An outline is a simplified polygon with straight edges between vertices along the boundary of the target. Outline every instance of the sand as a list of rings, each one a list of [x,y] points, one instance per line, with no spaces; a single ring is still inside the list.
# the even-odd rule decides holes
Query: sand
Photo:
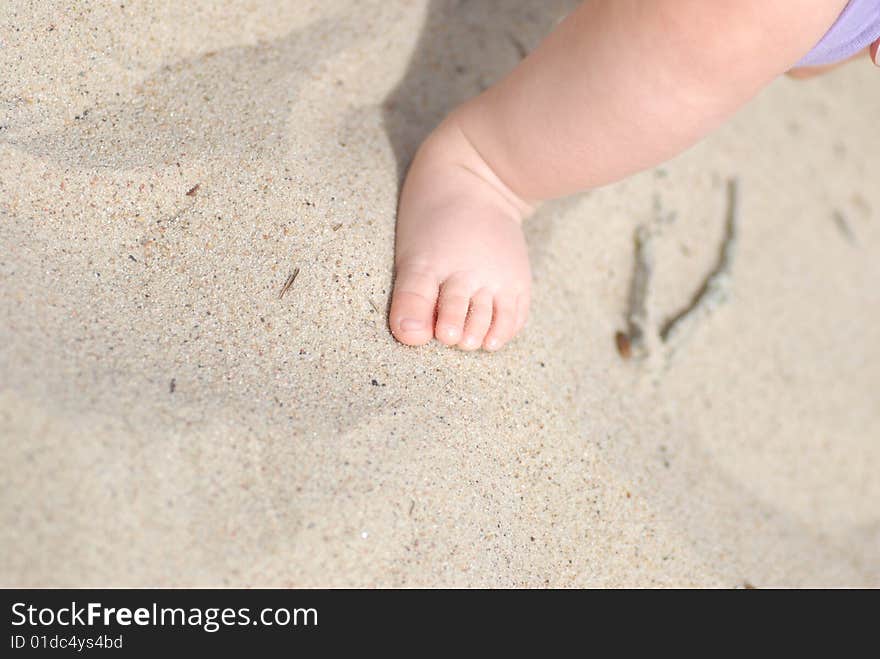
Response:
[[[880,132],[880,72],[865,62],[808,83],[780,79],[715,135],[669,164],[606,188],[549,204],[527,226],[535,278],[533,312],[527,330],[499,355],[467,354],[431,346],[415,350],[396,344],[386,329],[396,196],[400,175],[420,138],[450,106],[496,80],[560,18],[572,2],[473,2],[210,0],[187,3],[58,3],[10,0],[0,10],[0,443],[0,584],[14,586],[264,585],[269,586],[880,586]],[[654,264],[648,305],[657,324],[685,306],[716,263],[725,229],[726,181],[739,184],[738,237],[726,301],[699,318],[671,352],[656,343],[648,359],[621,359],[614,336],[626,326],[637,226],[651,228]],[[278,293],[297,267],[300,273],[282,298]]]

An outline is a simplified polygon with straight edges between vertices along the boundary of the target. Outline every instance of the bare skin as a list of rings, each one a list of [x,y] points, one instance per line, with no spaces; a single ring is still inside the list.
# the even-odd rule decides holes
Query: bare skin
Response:
[[[415,346],[436,340],[467,350],[497,350],[510,341],[526,322],[530,297],[530,270],[521,224],[540,201],[611,183],[671,158],[708,134],[778,76],[787,72],[821,38],[846,4],[846,0],[653,0],[596,0],[583,3],[531,54],[501,82],[454,110],[422,145],[406,177],[398,213],[394,287],[389,322],[392,333],[402,343]]]

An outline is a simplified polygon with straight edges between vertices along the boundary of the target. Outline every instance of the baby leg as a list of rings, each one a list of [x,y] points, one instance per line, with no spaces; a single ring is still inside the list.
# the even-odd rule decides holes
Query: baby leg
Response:
[[[419,346],[435,337],[446,345],[494,350],[505,344],[525,324],[530,294],[530,272],[520,224],[538,201],[613,182],[672,157],[711,131],[777,76],[787,71],[819,40],[846,4],[846,0],[651,0],[597,0],[585,2],[505,79],[455,110],[422,145],[406,178],[399,205],[395,264],[396,276],[389,321],[392,334],[403,343]]]

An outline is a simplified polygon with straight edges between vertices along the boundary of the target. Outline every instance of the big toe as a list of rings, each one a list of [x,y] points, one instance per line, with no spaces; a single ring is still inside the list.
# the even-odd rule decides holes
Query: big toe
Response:
[[[403,267],[397,271],[394,287],[389,318],[390,329],[395,338],[402,343],[413,346],[423,345],[433,339],[434,317],[439,289],[439,282],[436,276],[423,270]]]

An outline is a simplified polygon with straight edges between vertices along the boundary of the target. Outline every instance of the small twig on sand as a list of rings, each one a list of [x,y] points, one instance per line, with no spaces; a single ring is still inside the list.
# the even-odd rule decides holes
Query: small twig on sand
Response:
[[[635,244],[635,262],[633,279],[629,297],[629,310],[627,316],[628,327],[627,333],[618,340],[618,348],[625,357],[633,356],[638,357],[644,357],[647,351],[646,342],[649,320],[648,301],[654,263],[651,234],[647,226],[641,225],[636,229]]]
[[[279,299],[283,298],[284,296],[292,286],[300,271],[300,268],[297,267],[288,278],[280,291],[279,295]]]
[[[656,348],[665,348],[666,357],[670,358],[686,333],[693,325],[727,300],[737,240],[738,202],[738,183],[735,178],[727,181],[727,207],[725,225],[725,234],[720,247],[718,263],[705,279],[687,306],[660,326],[658,332],[652,320],[650,293],[654,264],[652,242],[655,234],[644,224],[637,228],[635,239],[635,263],[626,319],[628,327],[626,332],[618,332],[615,337],[616,347],[622,358],[646,358]]]
[[[660,339],[667,344],[675,342],[685,330],[700,318],[705,316],[727,300],[732,269],[737,241],[738,197],[738,183],[735,178],[727,181],[727,209],[725,235],[721,245],[718,263],[703,283],[687,306],[663,325],[660,330]]]

